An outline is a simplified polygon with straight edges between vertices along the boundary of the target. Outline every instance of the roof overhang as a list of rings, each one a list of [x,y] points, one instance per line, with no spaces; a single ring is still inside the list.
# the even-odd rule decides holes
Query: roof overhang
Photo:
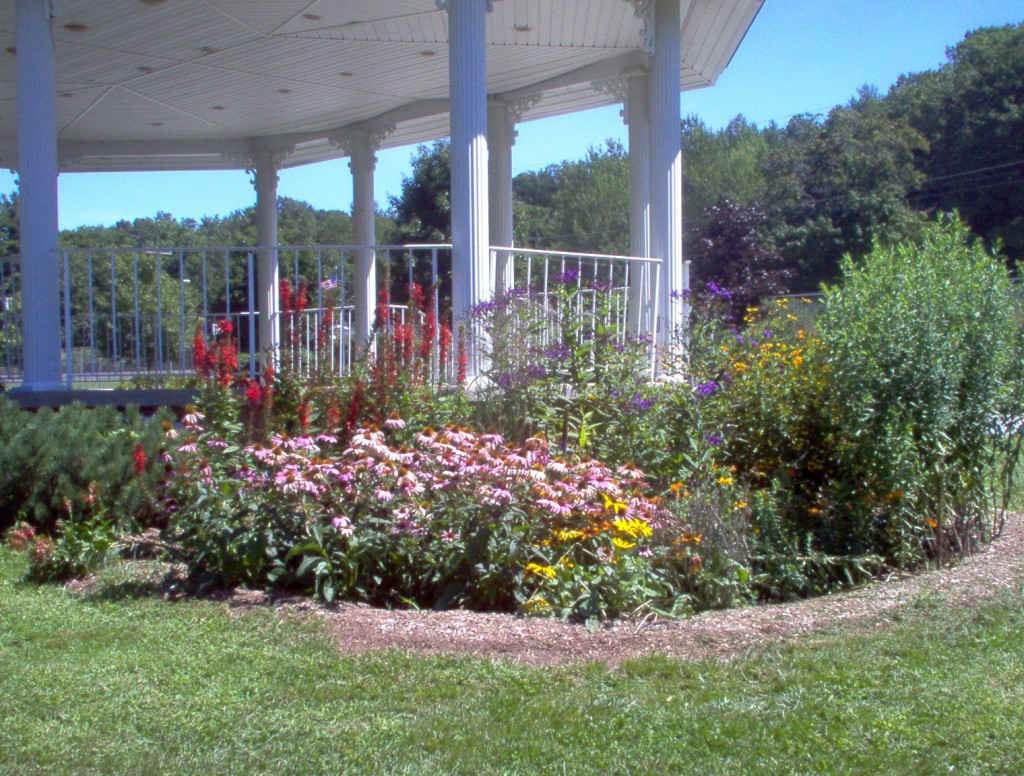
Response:
[[[371,131],[383,149],[429,141],[449,135],[447,15],[431,0],[91,0],[62,0],[54,26],[56,46],[58,149],[61,170],[90,171],[234,169],[247,167],[255,151],[271,151],[285,168],[344,156],[345,133]],[[524,121],[614,104],[620,97],[593,84],[644,72],[648,63],[644,34],[646,0],[497,0],[487,20],[488,95],[526,107]],[[682,0],[680,88],[687,91],[712,85],[730,61],[764,0]],[[0,166],[17,166],[15,3],[0,4],[0,107]]]

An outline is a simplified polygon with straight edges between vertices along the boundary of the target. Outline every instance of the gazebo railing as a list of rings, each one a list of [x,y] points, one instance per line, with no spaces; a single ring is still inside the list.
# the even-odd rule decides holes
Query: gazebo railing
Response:
[[[66,387],[164,386],[194,375],[194,336],[213,337],[221,320],[231,321],[238,346],[242,371],[255,375],[262,346],[258,340],[257,273],[261,248],[232,246],[139,249],[123,248],[80,248],[60,250],[63,376]],[[282,354],[300,374],[321,368],[340,375],[351,370],[362,344],[356,341],[356,276],[359,258],[369,251],[375,252],[378,290],[388,281],[391,325],[405,322],[411,284],[437,288],[433,315],[441,322],[451,309],[451,245],[337,246],[276,246],[280,279],[287,280],[292,302],[281,305],[282,329],[288,328],[289,343],[282,342]],[[649,259],[509,248],[491,248],[496,289],[526,288],[541,307],[549,303],[556,283],[577,282],[580,287],[577,304],[593,304],[598,289],[611,295],[612,324],[620,337],[629,332],[653,330],[657,293],[659,261]],[[22,322],[18,257],[0,259],[0,381],[8,388],[20,384],[22,375]],[[439,365],[437,375],[453,374],[448,365]],[[286,352],[284,345],[298,344]]]

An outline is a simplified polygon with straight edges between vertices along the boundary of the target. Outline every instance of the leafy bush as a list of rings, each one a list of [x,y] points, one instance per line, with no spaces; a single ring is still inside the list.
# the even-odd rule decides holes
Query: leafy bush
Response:
[[[843,284],[827,291],[821,338],[829,356],[829,412],[835,427],[835,480],[831,487],[834,514],[853,552],[875,551],[897,565],[914,565],[924,554],[967,553],[998,529],[1006,494],[992,488],[1001,466],[1015,466],[1022,410],[1020,307],[1002,263],[971,239],[968,229],[954,217],[930,226],[920,244],[878,248],[859,265],[845,261]]]
[[[42,534],[54,533],[59,519],[83,520],[103,512],[116,516],[125,524],[146,523],[155,518],[152,506],[163,472],[163,465],[159,460],[163,440],[162,423],[169,422],[170,414],[163,414],[152,420],[143,418],[135,407],[121,413],[112,407],[88,409],[81,405],[70,405],[55,411],[44,409],[34,412],[23,411],[12,402],[0,396],[0,532],[20,520],[28,521]]]

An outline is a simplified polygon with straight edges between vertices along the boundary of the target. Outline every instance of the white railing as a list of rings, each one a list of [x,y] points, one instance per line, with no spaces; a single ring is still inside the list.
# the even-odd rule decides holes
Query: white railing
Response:
[[[256,298],[259,248],[232,246],[145,249],[119,248],[61,249],[63,375],[67,388],[127,384],[157,385],[195,374],[193,342],[197,333],[210,340],[219,321],[230,320],[235,332],[241,370],[256,375],[261,352]],[[305,304],[282,305],[282,353],[301,374],[317,368],[341,375],[352,369],[362,344],[356,341],[355,270],[359,257],[374,251],[379,289],[389,277],[390,327],[405,324],[411,284],[437,289],[430,302],[436,324],[451,320],[451,245],[381,245],[377,246],[277,246],[280,277],[290,284],[294,298],[304,288]],[[519,288],[527,291],[541,308],[550,304],[555,284],[578,283],[577,305],[596,305],[597,294],[604,291],[613,300],[610,323],[623,338],[629,332],[651,331],[655,320],[659,261],[629,257],[492,247],[491,258],[499,291]],[[22,325],[18,257],[0,259],[0,382],[11,388],[22,381]],[[434,373],[442,378],[453,373],[449,365],[435,364]],[[457,358],[453,342],[449,359]]]
[[[642,338],[656,331],[661,262],[657,259],[615,255],[514,248],[491,248],[495,287],[499,298],[502,293],[519,295],[529,301],[537,317],[548,322],[530,327],[528,347],[541,348],[561,339],[560,325],[565,313],[555,314],[558,301],[567,295],[574,307],[572,313],[578,321],[586,321],[612,331],[617,342],[625,342],[627,337]],[[652,346],[649,350],[653,369],[654,350]]]

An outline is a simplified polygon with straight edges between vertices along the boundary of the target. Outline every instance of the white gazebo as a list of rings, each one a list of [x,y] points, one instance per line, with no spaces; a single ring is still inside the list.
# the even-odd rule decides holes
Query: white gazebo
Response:
[[[80,171],[248,169],[254,171],[259,231],[260,342],[272,346],[277,335],[276,188],[279,168],[348,156],[353,177],[355,240],[358,245],[373,245],[375,150],[452,137],[452,299],[456,317],[491,294],[501,269],[492,267],[491,248],[512,246],[511,156],[517,122],[622,102],[628,127],[631,171],[631,254],[661,259],[658,336],[678,323],[683,310],[672,294],[687,285],[682,249],[682,163],[680,151],[680,92],[712,85],[729,62],[764,0],[12,0],[0,4],[0,106],[0,164],[16,170],[20,185],[23,390],[42,391],[62,387],[58,241],[57,174]],[[369,330],[375,282],[371,251],[358,266],[357,329]]]

